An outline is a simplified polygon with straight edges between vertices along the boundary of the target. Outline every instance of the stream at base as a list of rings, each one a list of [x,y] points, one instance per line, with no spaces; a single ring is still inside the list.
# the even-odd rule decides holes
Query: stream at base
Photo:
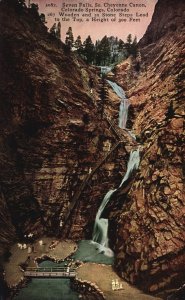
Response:
[[[111,265],[114,263],[114,256],[110,255],[106,255],[105,250],[107,250],[102,247],[101,249],[99,246],[100,245],[96,243],[88,240],[83,240],[79,242],[78,246],[79,246],[76,252],[72,257],[75,260],[77,260],[85,262],[89,262],[100,263],[104,264]]]
[[[32,281],[28,283],[27,287],[23,288],[19,293],[18,296],[17,296],[12,299],[21,300],[72,300],[79,300],[78,293],[72,290],[70,286],[70,280],[68,279],[50,279],[46,278],[42,279],[34,279],[36,278],[30,280]],[[56,266],[56,263],[53,263],[49,261],[45,261],[44,267],[45,266],[52,266],[50,267]]]
[[[30,280],[26,287],[22,288],[17,296],[12,299],[19,300],[79,300],[79,294],[72,289],[70,285],[70,279],[61,279],[51,278],[53,279],[45,278],[41,279],[39,278],[35,278]],[[93,241],[83,240],[78,243],[78,248],[76,252],[70,258],[75,261],[89,262],[93,262],[99,264],[103,264],[112,265],[114,261],[114,257],[109,257],[105,255],[103,249],[99,250],[95,242],[93,245],[92,242]],[[63,262],[57,263],[50,260],[45,260],[38,265],[41,267],[56,267],[63,266],[72,261],[64,260]]]

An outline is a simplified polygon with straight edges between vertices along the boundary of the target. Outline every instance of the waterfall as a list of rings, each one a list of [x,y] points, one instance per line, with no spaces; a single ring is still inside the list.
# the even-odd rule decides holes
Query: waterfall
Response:
[[[125,93],[123,89],[118,85],[116,83],[109,80],[107,80],[107,81],[112,88],[118,96],[119,97],[124,100],[125,99],[126,99]]]
[[[108,239],[107,235],[108,227],[108,219],[101,218],[101,215],[105,207],[109,201],[112,195],[116,190],[116,189],[114,190],[110,190],[105,196],[98,210],[95,221],[93,233],[93,241],[96,242],[106,248],[108,247]]]
[[[112,195],[118,190],[116,189],[107,192],[99,208],[96,216],[95,221],[93,232],[92,242],[96,244],[99,250],[104,251],[105,255],[109,256],[113,256],[113,251],[109,248],[108,233],[108,219],[100,218],[106,206],[110,200]],[[126,97],[124,90],[118,85],[114,82],[107,80],[108,83],[121,100],[120,104],[119,113],[119,128],[126,129],[127,118],[128,116],[129,101]],[[126,172],[118,188],[118,189],[122,187],[123,183],[127,181],[130,177],[134,169],[138,169],[140,161],[139,149],[131,151],[128,163]],[[105,73],[105,74],[109,71],[109,67],[101,67],[101,73]],[[132,132],[128,131],[128,133],[134,140],[136,137]]]
[[[126,127],[128,113],[129,103],[128,99],[124,99],[126,100],[121,100],[119,112],[119,127],[123,129],[127,128]]]
[[[123,129],[127,128],[126,127],[127,119],[128,115],[129,101],[126,97],[124,90],[118,85],[116,83],[109,80],[106,80],[113,89],[118,96],[120,98],[121,98],[120,106],[119,111],[119,127]]]
[[[100,66],[101,70],[101,74],[106,74],[112,70],[112,67],[108,66]]]
[[[128,130],[127,131],[129,135],[130,135],[132,139],[136,140],[136,135],[132,132]]]
[[[126,180],[130,177],[134,169],[138,169],[140,161],[139,148],[136,150],[134,150],[130,152],[130,155],[127,167],[127,170],[125,174],[119,187],[121,187]]]
[[[109,249],[108,236],[108,219],[101,218],[102,213],[104,209],[108,203],[111,198],[111,197],[117,189],[113,189],[115,190],[110,190],[105,196],[98,210],[95,221],[93,232],[93,239],[92,237],[93,242],[97,243],[99,249],[104,251],[105,255],[109,256],[113,255],[113,253],[111,249]],[[130,177],[133,171],[133,170],[138,168],[140,162],[139,149],[131,151],[127,167],[127,170],[119,187],[120,188],[125,181]]]

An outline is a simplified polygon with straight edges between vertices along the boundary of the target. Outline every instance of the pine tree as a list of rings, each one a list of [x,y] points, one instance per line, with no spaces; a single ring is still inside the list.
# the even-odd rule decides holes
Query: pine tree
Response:
[[[81,36],[79,35],[76,40],[74,45],[77,50],[82,44],[81,37]]]
[[[51,28],[50,27],[50,32],[52,36],[56,36],[56,24],[55,22]]]
[[[77,52],[79,55],[83,54],[83,47],[81,39],[81,36],[79,35],[76,40],[74,45],[77,50]]]
[[[70,50],[73,46],[74,40],[72,29],[72,27],[69,27],[68,32],[67,30],[66,36],[65,43],[68,47]]]
[[[130,51],[131,53],[129,54],[131,54],[136,58],[137,57],[138,49],[137,37],[135,35],[133,42],[132,42]]]
[[[101,65],[102,55],[100,49],[100,41],[98,40],[96,40],[95,47],[95,59],[96,65]]]
[[[88,64],[92,64],[94,61],[94,45],[90,36],[91,35],[89,35],[86,40],[85,40],[83,45],[84,47],[84,56],[86,57],[86,61]]]
[[[137,45],[137,36],[135,36],[133,42],[133,44]]]
[[[127,37],[127,44],[131,45],[132,41],[132,35],[130,33]]]
[[[30,5],[30,10],[32,14],[32,17],[33,15],[36,19],[39,15],[39,8],[38,4],[32,3]]]
[[[122,39],[119,39],[118,46],[118,50],[121,51],[124,49],[124,43]]]
[[[48,23],[46,21],[45,14],[41,13],[40,16],[41,22],[44,24]]]
[[[61,39],[61,24],[62,23],[58,22],[56,30],[56,37],[59,39]]]
[[[39,7],[38,4],[32,3],[30,5],[31,10],[36,13],[38,14]]]
[[[110,63],[111,55],[109,40],[108,40],[107,36],[104,36],[99,45],[99,50],[98,48],[99,55],[101,59],[101,64],[104,65],[108,64]]]
[[[131,47],[132,43],[132,36],[130,33],[127,37],[126,44],[126,49],[128,53],[128,56],[131,55],[131,49],[132,45]]]

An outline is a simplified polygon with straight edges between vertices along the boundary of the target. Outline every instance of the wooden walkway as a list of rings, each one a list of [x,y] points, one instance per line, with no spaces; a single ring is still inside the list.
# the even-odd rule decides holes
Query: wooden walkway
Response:
[[[76,277],[76,272],[74,268],[58,267],[44,267],[32,268],[30,267],[25,270],[24,275],[25,277],[40,278],[72,278]]]

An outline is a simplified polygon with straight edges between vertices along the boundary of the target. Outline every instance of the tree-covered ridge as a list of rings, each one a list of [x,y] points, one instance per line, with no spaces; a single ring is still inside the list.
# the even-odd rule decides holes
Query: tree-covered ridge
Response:
[[[83,43],[80,36],[78,36],[75,41],[72,31],[72,27],[69,28],[66,34],[66,38],[65,43],[72,51],[76,51],[88,64],[103,65],[108,65],[118,63],[132,55],[136,57],[138,53],[137,39],[136,35],[133,39],[131,34],[129,34],[125,42],[117,37],[112,36],[110,37],[104,36],[101,40],[97,40],[94,44],[89,34]]]
[[[75,40],[73,34],[72,27],[70,27],[66,33],[65,44],[68,49],[78,53],[88,64],[101,65],[107,65],[116,64],[127,58],[131,55],[137,58],[138,54],[137,38],[135,35],[134,39],[130,33],[127,37],[126,42],[113,36],[109,37],[108,38],[106,34],[101,40],[97,40],[94,44],[89,34],[83,43],[79,34]],[[44,25],[47,23],[44,13],[39,14],[39,9],[38,4],[28,2],[28,7],[37,18],[38,16]],[[53,24],[49,31],[52,36],[57,39],[61,40],[61,23],[59,22]],[[18,10],[22,11],[21,10],[26,8],[25,0],[1,0],[13,6]]]
[[[133,38],[131,34],[128,34],[127,38],[125,42],[123,40],[113,36],[109,37],[108,38],[106,34],[101,40],[97,40],[94,44],[89,34],[83,43],[81,37],[79,34],[75,40],[73,34],[72,27],[69,27],[66,33],[65,43],[68,49],[78,53],[88,64],[101,65],[107,65],[120,63],[123,60],[127,59],[131,55],[136,58],[138,55],[138,45],[136,36]],[[59,21],[58,26],[55,22],[49,31],[55,37],[60,39],[61,25]]]

